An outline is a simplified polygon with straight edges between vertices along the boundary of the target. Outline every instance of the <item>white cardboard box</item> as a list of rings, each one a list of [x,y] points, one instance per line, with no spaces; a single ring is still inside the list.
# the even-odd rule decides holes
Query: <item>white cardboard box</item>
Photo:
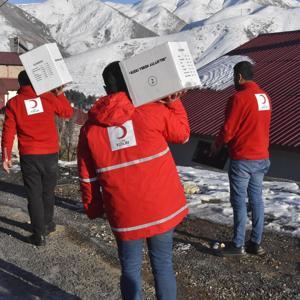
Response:
[[[30,79],[34,89],[38,95],[52,90],[60,86],[68,83],[72,81],[72,78],[68,70],[61,54],[58,48],[56,43],[50,43],[41,46],[25,53],[20,55],[20,59]]]
[[[120,65],[129,93],[135,107],[148,103],[156,101],[176,92],[186,89],[190,89],[200,87],[201,83],[195,66],[187,44],[186,42],[168,42],[168,43],[158,46],[121,62]]]

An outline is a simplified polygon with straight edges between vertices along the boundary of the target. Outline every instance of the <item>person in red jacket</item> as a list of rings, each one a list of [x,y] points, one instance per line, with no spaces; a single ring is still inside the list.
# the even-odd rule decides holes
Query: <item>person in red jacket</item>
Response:
[[[185,143],[189,138],[190,131],[186,112],[180,100],[174,99],[148,104],[135,108],[128,96],[127,88],[117,61],[107,66],[103,73],[103,78],[106,85],[107,96],[100,98],[89,111],[88,120],[81,130],[78,146],[78,165],[81,184],[82,198],[87,215],[92,219],[106,214],[117,241],[119,257],[122,271],[121,280],[121,293],[123,299],[141,299],[141,272],[143,242],[146,238],[155,281],[157,299],[176,299],[176,280],[173,272],[172,255],[173,232],[176,225],[180,223],[187,214],[188,209],[184,193],[168,143]]]
[[[264,207],[262,195],[262,189],[263,179],[270,166],[269,155],[269,132],[271,116],[271,99],[253,80],[253,68],[251,63],[247,61],[243,61],[235,65],[234,70],[234,81],[237,92],[229,100],[226,111],[225,122],[215,142],[212,147],[212,152],[215,153],[219,151],[223,144],[227,144],[229,148],[230,160],[229,174],[230,188],[230,199],[234,215],[234,234],[232,243],[227,245],[222,252],[222,256],[243,255],[247,253],[261,255],[265,253],[264,249],[261,246],[264,222]],[[245,235],[247,215],[246,197],[248,196],[252,217],[252,230],[250,240],[246,243],[246,253],[245,251]]]
[[[58,164],[59,139],[55,121],[55,117],[69,118],[73,115],[73,110],[64,94],[61,88],[54,91],[37,96],[25,71],[21,71],[18,77],[20,88],[17,96],[8,101],[5,112],[5,118],[2,135],[2,155],[3,169],[8,173],[11,166],[11,155],[14,138],[17,134],[20,157],[20,162],[23,179],[28,198],[28,209],[32,227],[33,234],[29,237],[29,242],[39,246],[45,245],[45,236],[51,232],[55,231],[56,226],[53,221],[54,209],[54,190],[56,185]]]

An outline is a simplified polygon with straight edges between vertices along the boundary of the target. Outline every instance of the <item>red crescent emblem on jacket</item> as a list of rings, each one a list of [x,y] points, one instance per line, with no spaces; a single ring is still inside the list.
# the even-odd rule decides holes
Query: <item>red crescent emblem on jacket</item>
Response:
[[[33,104],[31,107],[32,109],[37,107],[37,105],[38,105],[36,100],[31,100],[29,101],[34,103]]]
[[[125,128],[122,124],[122,126],[119,126],[118,125],[119,129],[120,127],[123,132],[121,136],[119,137],[118,138],[118,139],[122,139],[126,137],[127,133],[127,131],[126,126]]]
[[[262,104],[266,104],[267,100],[267,97],[266,96],[262,94],[261,96],[263,99],[263,100]]]

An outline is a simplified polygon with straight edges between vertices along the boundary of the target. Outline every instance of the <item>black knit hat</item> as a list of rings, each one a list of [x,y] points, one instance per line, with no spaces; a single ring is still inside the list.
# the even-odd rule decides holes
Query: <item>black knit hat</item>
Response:
[[[128,90],[122,73],[119,65],[119,61],[115,61],[106,66],[102,74],[103,79],[105,84],[105,89],[108,95],[109,94],[116,93],[122,91],[127,93],[128,96]]]
[[[20,72],[18,76],[18,81],[20,86],[26,86],[30,85],[30,86],[32,85],[30,80],[25,70],[24,70]]]

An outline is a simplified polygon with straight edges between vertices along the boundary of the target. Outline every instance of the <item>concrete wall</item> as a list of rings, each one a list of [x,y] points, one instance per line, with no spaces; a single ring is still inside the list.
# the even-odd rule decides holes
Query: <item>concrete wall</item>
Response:
[[[300,182],[300,152],[294,152],[288,151],[290,152],[279,150],[275,150],[271,149],[270,154],[271,162],[271,166],[268,175],[273,177],[277,177],[295,180]]]
[[[10,66],[0,65],[0,78],[17,78],[19,73],[25,69],[21,66]]]
[[[191,137],[188,143],[182,145],[180,144],[170,144],[169,146],[177,165],[185,166],[189,166],[193,165],[192,158],[194,153],[196,149],[199,138]]]
[[[292,152],[276,150],[271,149],[270,153],[271,161],[271,166],[267,176],[288,179],[300,181],[300,152]],[[201,139],[197,137],[191,137],[190,141],[186,144],[182,145],[169,145],[177,165],[186,166],[193,166],[198,164],[192,162],[192,158],[196,149],[198,141]]]

